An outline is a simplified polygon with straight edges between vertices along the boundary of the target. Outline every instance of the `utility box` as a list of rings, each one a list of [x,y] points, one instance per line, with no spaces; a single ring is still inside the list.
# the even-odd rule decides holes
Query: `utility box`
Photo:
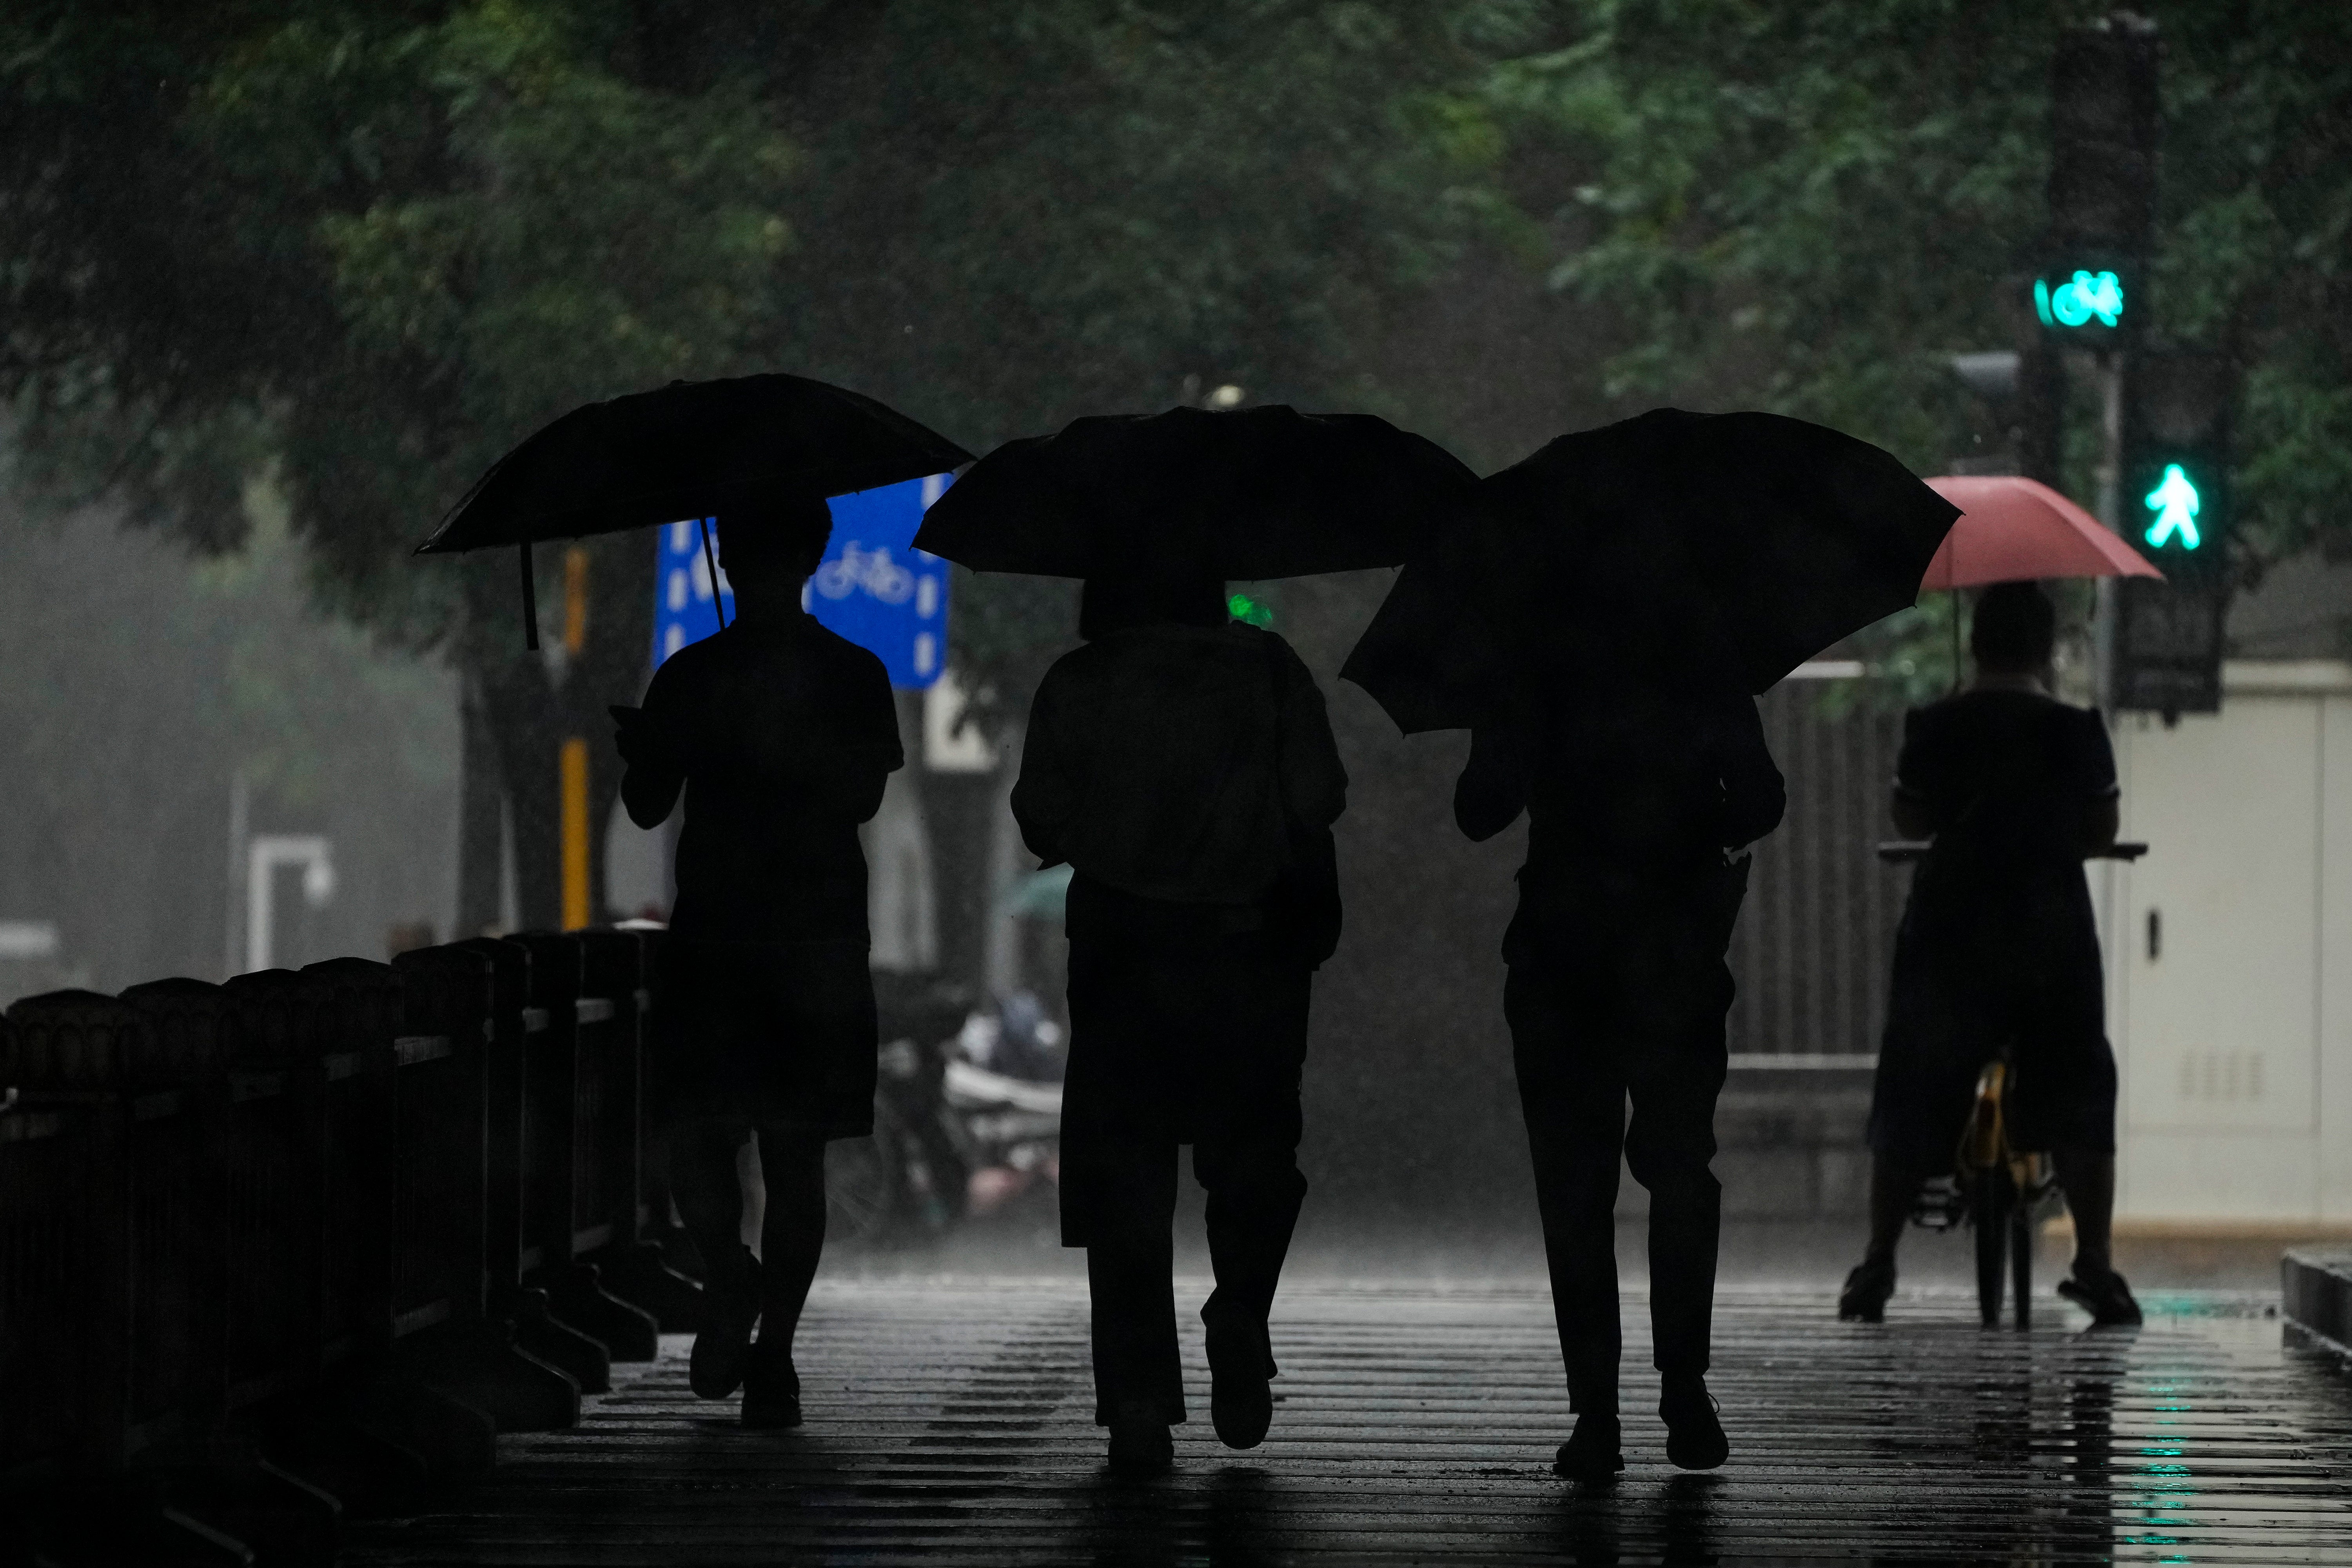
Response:
[[[2227,702],[2213,715],[2123,714],[2114,735],[2122,791],[2123,837],[2150,844],[2137,863],[2095,862],[2091,876],[2102,915],[2111,1032],[2121,1072],[2118,1215],[2126,1221],[2326,1226],[2352,1222],[2352,664],[2324,660],[2230,661],[2221,668]]]

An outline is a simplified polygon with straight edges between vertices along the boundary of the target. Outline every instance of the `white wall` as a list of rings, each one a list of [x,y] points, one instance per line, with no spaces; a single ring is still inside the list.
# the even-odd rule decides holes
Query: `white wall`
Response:
[[[2100,865],[2093,873],[2105,941],[2111,1031],[2121,1071],[2119,1215],[2138,1220],[2308,1222],[2352,1220],[2352,666],[2325,660],[2230,663],[2221,714],[2183,717],[2170,728],[2153,716],[2123,715],[2115,735],[2123,794],[2123,836],[2152,845],[2137,866]],[[2150,951],[2150,914],[2160,920],[2160,945]]]

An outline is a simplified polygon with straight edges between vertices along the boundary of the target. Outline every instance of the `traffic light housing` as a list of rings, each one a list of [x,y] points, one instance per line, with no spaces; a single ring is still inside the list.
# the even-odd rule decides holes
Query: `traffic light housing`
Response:
[[[2124,538],[2164,573],[2165,580],[2124,579],[2117,605],[2116,702],[2118,708],[2175,714],[2219,710],[2224,628],[2231,583],[2229,552],[2234,508],[2229,435],[2237,382],[2232,367],[2221,356],[2179,351],[2142,351],[2130,357],[2126,378],[2126,425],[2119,489]]]
[[[2031,287],[2034,314],[2053,337],[2095,348],[2107,346],[2134,331],[2145,319],[2144,268],[2151,247],[2156,200],[2158,39],[2152,23],[2121,12],[2090,26],[2063,34],[2053,56],[2052,83],[2052,163],[2047,193],[2051,226],[2042,268]]]
[[[2143,351],[2133,355],[2126,370],[2126,423],[2120,487],[2126,538],[2174,582],[2225,580],[2233,503],[2229,442],[2236,380],[2229,364],[2218,355],[2179,351]]]

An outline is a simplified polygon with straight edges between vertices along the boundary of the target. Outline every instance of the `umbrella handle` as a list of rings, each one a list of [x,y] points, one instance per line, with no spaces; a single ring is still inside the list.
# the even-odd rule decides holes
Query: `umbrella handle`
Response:
[[[535,576],[530,542],[526,539],[519,546],[520,575],[524,616],[527,650],[536,652],[541,648]]]
[[[719,579],[709,529],[710,518],[698,519],[708,578],[713,600],[714,613],[719,630],[723,631],[727,625],[721,602]]]

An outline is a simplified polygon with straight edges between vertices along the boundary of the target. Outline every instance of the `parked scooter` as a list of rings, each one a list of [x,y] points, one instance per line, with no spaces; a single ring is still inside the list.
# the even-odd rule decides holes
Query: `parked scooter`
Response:
[[[1066,1061],[1066,1042],[1058,1024],[1047,1017],[1034,994],[1020,991],[1002,1000],[993,1013],[974,1013],[958,1039],[960,1056],[947,1062],[943,1084],[949,1106],[960,1113],[975,1162],[967,1184],[967,1213],[974,1217],[992,1214],[1040,1182],[1057,1184],[1063,1075]]]
[[[945,1047],[958,1038],[973,1006],[972,993],[931,975],[876,972],[874,977],[879,1029],[874,1137],[835,1142],[827,1149],[828,1227],[839,1236],[862,1240],[940,1233],[960,1217],[971,1167],[962,1147],[963,1134],[944,1098]]]

